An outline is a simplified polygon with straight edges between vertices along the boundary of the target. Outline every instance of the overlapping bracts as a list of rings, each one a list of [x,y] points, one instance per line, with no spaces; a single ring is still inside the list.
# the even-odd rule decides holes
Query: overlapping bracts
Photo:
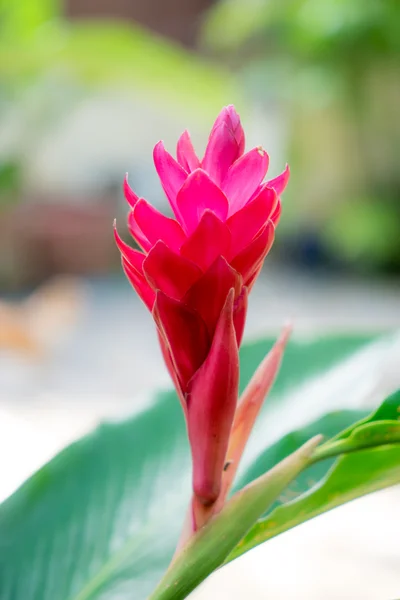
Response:
[[[129,232],[143,251],[135,250],[122,241],[115,229],[115,235],[126,275],[145,304],[152,313],[157,326],[162,352],[184,408],[192,451],[194,492],[203,504],[212,503],[218,496],[230,431],[237,403],[239,370],[238,353],[245,322],[248,296],[274,240],[274,232],[281,213],[280,195],[286,186],[289,175],[288,168],[277,178],[264,182],[269,162],[267,153],[261,146],[244,153],[245,138],[239,117],[232,105],[222,110],[212,129],[203,159],[197,157],[187,131],[183,133],[177,144],[177,161],[159,141],[154,150],[154,164],[175,218],[166,217],[134,192],[125,178],[124,192],[131,209],[128,219]]]

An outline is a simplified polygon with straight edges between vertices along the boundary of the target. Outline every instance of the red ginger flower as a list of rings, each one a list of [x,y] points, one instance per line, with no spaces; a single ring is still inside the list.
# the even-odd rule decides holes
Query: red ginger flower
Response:
[[[243,155],[245,138],[240,119],[233,106],[228,106],[221,111],[211,131],[204,157],[200,162],[193,148],[188,131],[184,132],[177,142],[177,161],[168,153],[160,141],[154,148],[154,162],[164,190],[176,218],[168,218],[134,193],[125,178],[124,192],[131,209],[128,219],[129,231],[144,252],[134,250],[123,242],[115,230],[116,241],[121,252],[123,268],[129,280],[152,314],[157,325],[162,352],[184,409],[193,461],[193,491],[199,501],[205,505],[215,502],[219,494],[229,438],[237,404],[239,371],[238,348],[241,342],[247,309],[247,296],[261,269],[264,260],[272,245],[281,209],[280,195],[288,182],[289,168],[276,178],[263,183],[270,162],[267,153],[260,146]]]

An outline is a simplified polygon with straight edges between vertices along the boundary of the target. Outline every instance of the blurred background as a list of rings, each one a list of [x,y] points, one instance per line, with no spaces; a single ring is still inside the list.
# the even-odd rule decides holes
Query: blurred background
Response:
[[[4,448],[13,448],[14,463],[8,464],[1,496],[6,496],[35,468],[61,446],[101,420],[138,408],[140,395],[151,387],[168,383],[150,317],[123,277],[111,230],[116,216],[122,233],[127,211],[120,186],[127,171],[132,188],[165,211],[167,206],[152,164],[152,148],[161,137],[172,152],[180,132],[188,127],[200,155],[216,115],[224,105],[234,103],[242,118],[249,146],[262,144],[271,156],[270,177],[282,171],[287,161],[291,167],[291,180],[283,198],[283,216],[273,250],[253,295],[246,333],[248,337],[277,332],[288,317],[294,319],[296,330],[303,334],[342,330],[383,332],[400,327],[400,118],[400,4],[395,0],[47,0],[0,0],[0,417]],[[29,450],[20,446],[20,438],[32,440]]]
[[[124,215],[120,181],[128,170],[131,184],[140,194],[161,205],[165,202],[151,162],[151,149],[161,136],[172,150],[180,131],[189,128],[200,151],[213,120],[223,104],[236,103],[248,134],[248,144],[264,144],[271,156],[271,168],[273,176],[289,161],[293,175],[285,199],[284,214],[273,258],[308,269],[322,267],[357,274],[398,274],[400,270],[400,180],[398,159],[400,140],[400,79],[399,74],[400,20],[398,0],[146,0],[22,0],[18,3],[2,0],[0,20],[0,289],[17,291],[39,284],[55,274],[105,275],[118,270],[118,259],[109,230],[114,215]]]

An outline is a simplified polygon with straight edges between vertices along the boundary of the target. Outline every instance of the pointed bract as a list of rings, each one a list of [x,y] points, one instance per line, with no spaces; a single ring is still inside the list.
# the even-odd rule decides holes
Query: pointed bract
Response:
[[[188,382],[203,363],[208,353],[210,346],[210,341],[206,325],[197,313],[182,303],[169,297],[162,292],[158,290],[153,310],[153,315],[158,326],[163,334],[180,383],[182,393],[186,394]]]
[[[154,164],[161,182],[162,186],[177,219],[179,220],[180,216],[176,203],[176,198],[179,191],[187,178],[187,174],[185,171],[179,164],[165,149],[162,140],[155,147],[153,153]]]
[[[225,221],[228,213],[228,200],[222,191],[211,179],[203,169],[197,169],[187,177],[184,184],[178,193],[176,202],[183,228],[188,235],[194,232],[206,210],[211,210],[221,221]]]
[[[221,124],[225,124],[234,137],[237,147],[237,158],[243,154],[245,146],[245,136],[243,128],[241,124],[240,118],[233,105],[228,105],[222,109],[215,121],[211,131],[210,138],[215,131]]]
[[[135,193],[130,186],[128,182],[128,173],[126,173],[123,184],[123,189],[125,198],[132,208],[136,205],[136,203],[139,199],[139,198]]]
[[[269,188],[263,188],[254,199],[229,218],[227,222],[232,238],[232,250],[230,258],[237,255],[249,245],[265,225],[277,205],[277,196],[274,190]]]
[[[158,241],[149,253],[143,262],[143,271],[146,278],[151,286],[155,291],[160,290],[175,299],[180,300],[186,293],[189,288],[200,278],[202,273],[198,266],[184,257],[175,253],[166,246],[164,242]]]
[[[188,131],[184,131],[178,141],[177,146],[177,157],[178,161],[183,168],[189,173],[196,169],[200,167],[200,161],[197,156],[194,150]]]
[[[155,298],[155,294],[143,276],[137,270],[133,268],[131,264],[122,257],[122,263],[123,269],[128,279],[141,299],[150,311],[152,310]]]
[[[263,148],[258,147],[245,154],[236,161],[229,169],[225,179],[222,184],[222,188],[229,201],[229,215],[232,215],[243,207],[248,200],[258,189],[266,174],[268,168],[269,160],[268,154]]]
[[[199,280],[193,285],[190,288],[183,299],[183,302],[198,312],[206,324],[211,338],[213,337],[218,320],[230,289],[234,289],[234,300],[238,297],[241,292],[242,286],[242,279],[239,273],[230,267],[226,260],[220,255]],[[210,301],[210,290],[213,290],[213,296],[212,301]]]
[[[203,215],[198,226],[183,244],[180,250],[180,254],[184,256],[196,264],[205,272],[219,256],[228,257],[231,249],[231,235],[227,224],[222,222],[212,211],[206,210]]]
[[[280,337],[258,368],[243,393],[239,401],[235,415],[226,458],[230,465],[229,469],[224,471],[222,489],[215,511],[217,512],[221,508],[228,493],[238,468],[239,463],[262,405],[274,382],[279,371],[285,347],[293,328],[289,325],[284,328]]]
[[[281,203],[280,198],[276,207],[270,218],[274,225],[275,226],[277,226],[280,220],[282,207],[281,208]]]
[[[270,220],[263,229],[244,250],[239,253],[230,263],[233,267],[242,274],[244,284],[247,285],[256,271],[260,266],[264,260],[273,243],[274,237],[274,226]]]
[[[275,189],[278,196],[282,194],[285,189],[289,179],[290,175],[290,170],[288,165],[286,165],[285,170],[280,175],[273,179],[267,182],[268,187]]]
[[[207,171],[212,178],[219,186],[225,178],[229,168],[243,153],[245,141],[244,132],[240,122],[240,119],[234,107],[231,105],[224,108],[217,118],[213,126],[201,166]]]
[[[143,233],[136,221],[133,210],[131,210],[128,215],[128,229],[131,235],[137,243],[143,250],[144,252],[148,252],[152,245]]]
[[[239,296],[235,301],[234,306],[234,317],[233,317],[236,334],[237,344],[239,348],[242,341],[244,330],[247,313],[248,303],[248,288],[244,286]]]
[[[168,341],[163,330],[161,322],[160,323],[157,332],[160,346],[163,357],[169,373],[173,382],[175,387],[184,412],[185,418],[187,417],[187,407],[185,398],[184,393],[181,386],[176,368],[173,361],[170,350]]]
[[[151,247],[155,245],[160,240],[164,242],[171,250],[178,252],[186,237],[181,227],[177,221],[165,216],[143,199],[139,199],[133,211],[133,216],[136,223],[148,241]]]
[[[144,254],[132,248],[122,240],[118,233],[115,221],[114,224],[114,238],[124,260],[132,266],[139,274],[143,275],[143,263],[145,258]]]
[[[231,428],[235,412],[238,394],[239,372],[238,350],[233,322],[233,312],[234,290],[232,289],[229,293],[219,319],[209,354],[202,365],[189,383],[187,396],[188,426],[188,434],[192,450],[193,472],[193,491],[202,504],[208,505],[216,500],[220,492],[222,476]]]

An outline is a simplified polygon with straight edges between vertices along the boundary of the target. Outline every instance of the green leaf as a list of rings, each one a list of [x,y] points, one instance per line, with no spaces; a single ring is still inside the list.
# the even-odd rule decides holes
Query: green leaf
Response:
[[[122,423],[102,425],[94,433],[71,445],[46,465],[0,507],[0,599],[5,600],[87,600],[95,598],[146,598],[165,570],[173,553],[190,492],[190,461],[181,409],[173,394],[162,394],[153,406],[133,419]]]
[[[292,431],[261,453],[245,471],[233,489],[238,490],[273,467],[281,459],[299,448],[308,440],[319,433],[323,434],[324,438],[329,439],[362,418],[366,413],[361,410],[343,410],[330,413],[298,430]],[[285,501],[291,500],[305,492],[314,484],[323,478],[333,463],[333,459],[325,462],[317,462],[304,472],[300,473],[274,505],[273,508]]]
[[[400,482],[400,424],[397,419],[400,411],[400,391],[391,396],[368,418],[363,420],[329,442],[321,446],[315,451],[313,460],[317,461],[344,453],[329,470],[324,479],[299,497],[276,508],[264,519],[255,524],[249,532],[229,556],[228,562],[275,536],[335,507],[364,495]]]
[[[177,543],[190,496],[190,460],[185,426],[179,403],[171,392],[156,395],[147,409],[126,422],[103,425],[93,433],[67,448],[41,469],[0,506],[0,600],[143,600],[151,593],[167,568]],[[261,467],[274,465],[301,444],[304,438],[319,433],[334,435],[360,414],[340,412],[345,407],[357,410],[378,384],[372,374],[391,353],[393,342],[390,338],[379,340],[363,349],[368,337],[338,337],[289,343],[280,375],[262,413],[239,474],[242,486]],[[264,340],[243,347],[241,352],[242,388],[273,341]],[[324,413],[337,412],[331,422],[323,419]],[[261,465],[268,452],[271,447],[268,461]],[[279,448],[280,437],[286,442]],[[287,435],[297,430],[299,435]]]
[[[359,428],[363,424],[373,423],[377,421],[396,420],[400,418],[400,391],[397,391],[387,398],[384,401],[373,413],[368,416],[360,423],[356,423],[340,434],[336,439],[342,439],[352,434],[355,428]]]

